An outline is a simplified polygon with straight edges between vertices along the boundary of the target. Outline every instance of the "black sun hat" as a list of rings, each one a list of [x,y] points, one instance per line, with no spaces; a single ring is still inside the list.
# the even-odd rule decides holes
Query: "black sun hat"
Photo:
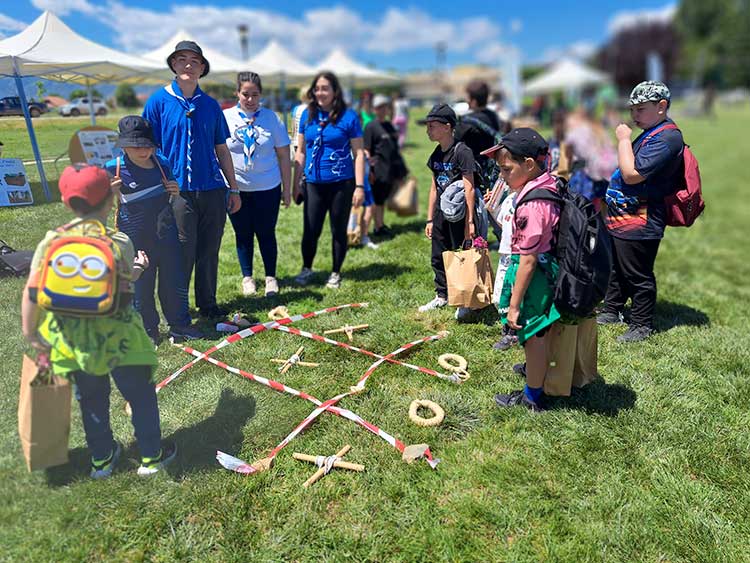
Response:
[[[431,121],[436,121],[441,123],[448,124],[455,128],[457,122],[457,118],[453,109],[448,104],[440,103],[433,106],[425,118],[418,120],[418,124],[423,125]]]
[[[548,144],[542,135],[532,128],[524,127],[514,129],[502,137],[501,142],[479,153],[492,158],[494,153],[503,148],[507,149],[510,153],[518,157],[527,158],[531,158],[538,161],[543,160],[547,156],[549,148]]]
[[[172,60],[179,51],[189,51],[195,53],[201,58],[205,68],[201,75],[201,79],[209,73],[210,67],[209,63],[203,54],[202,50],[198,44],[192,41],[184,40],[177,43],[173,52],[168,56],[166,61],[169,68],[174,72],[172,64]]]
[[[123,148],[155,148],[157,146],[154,140],[152,129],[148,121],[140,116],[132,115],[123,117],[118,124],[119,137],[116,146]]]

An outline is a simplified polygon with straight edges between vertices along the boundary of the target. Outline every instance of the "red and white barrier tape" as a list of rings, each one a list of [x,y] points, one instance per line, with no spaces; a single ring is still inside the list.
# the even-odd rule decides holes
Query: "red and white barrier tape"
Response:
[[[303,314],[296,315],[282,319],[261,324],[257,324],[242,330],[228,337],[206,351],[201,355],[176,371],[155,386],[157,394],[164,387],[170,383],[189,368],[195,365],[215,352],[229,345],[267,330],[292,323],[301,320],[315,317],[328,313],[348,308],[353,308],[366,307],[369,303],[354,303],[331,307],[317,311]]]

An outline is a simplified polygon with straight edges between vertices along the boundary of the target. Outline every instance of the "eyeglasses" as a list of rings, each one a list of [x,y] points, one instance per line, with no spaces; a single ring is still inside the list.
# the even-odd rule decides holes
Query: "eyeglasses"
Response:
[[[50,261],[50,265],[55,273],[62,278],[71,278],[79,274],[85,279],[92,281],[96,281],[101,279],[108,273],[108,268],[104,261],[98,256],[88,256],[81,259],[76,255],[71,253],[63,253]]]

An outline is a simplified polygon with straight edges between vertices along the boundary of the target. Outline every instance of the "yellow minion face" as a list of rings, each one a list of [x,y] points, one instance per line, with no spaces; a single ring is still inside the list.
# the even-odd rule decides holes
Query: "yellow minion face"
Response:
[[[96,311],[101,301],[111,295],[111,271],[106,255],[100,249],[93,245],[79,242],[70,242],[53,252],[49,260],[44,288],[44,292],[50,300],[52,306],[61,307],[68,305],[73,305]]]

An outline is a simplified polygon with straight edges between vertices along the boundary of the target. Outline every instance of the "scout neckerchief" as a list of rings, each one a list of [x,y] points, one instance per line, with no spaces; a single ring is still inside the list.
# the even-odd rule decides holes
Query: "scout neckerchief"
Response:
[[[317,135],[313,142],[310,162],[307,171],[308,173],[312,172],[314,166],[319,172],[323,150],[322,146],[323,142],[323,132],[326,126],[329,122],[329,114],[322,116],[323,112],[319,110],[318,121],[318,128]]]
[[[193,140],[192,135],[193,119],[196,108],[193,102],[203,94],[197,86],[196,91],[190,99],[186,99],[183,95],[176,80],[169,85],[165,86],[165,90],[176,99],[179,101],[180,105],[184,108],[187,119],[187,135],[188,139],[187,148],[187,189],[191,190],[192,174],[192,146]]]
[[[243,111],[240,104],[238,102],[237,107],[240,118],[245,122],[246,126],[245,128],[241,130],[244,146],[245,167],[247,168],[249,163],[252,159],[257,146],[257,142],[259,134],[255,123],[261,111],[261,107],[248,117]]]

